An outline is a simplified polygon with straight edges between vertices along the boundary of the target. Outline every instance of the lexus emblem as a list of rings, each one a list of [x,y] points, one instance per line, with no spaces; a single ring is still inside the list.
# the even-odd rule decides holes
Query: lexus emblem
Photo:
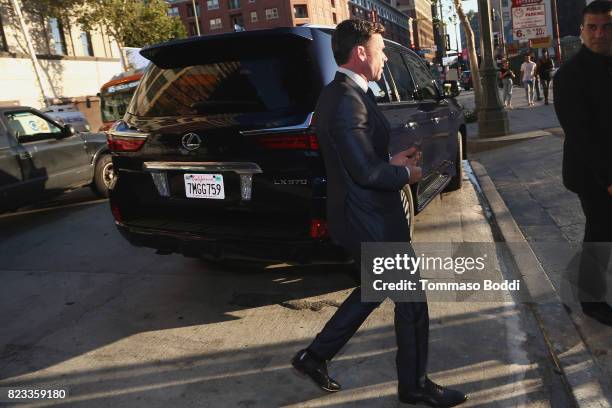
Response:
[[[201,145],[202,141],[199,135],[195,133],[187,133],[182,137],[181,142],[183,147],[188,150],[191,151],[197,150]]]

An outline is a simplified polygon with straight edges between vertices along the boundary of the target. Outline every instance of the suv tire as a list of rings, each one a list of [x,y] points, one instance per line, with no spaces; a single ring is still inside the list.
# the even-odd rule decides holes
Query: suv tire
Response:
[[[97,160],[94,171],[94,175],[92,183],[91,188],[95,194],[101,197],[108,197],[109,193],[109,186],[114,177],[114,173],[112,159],[110,155],[104,154]]]
[[[450,192],[458,190],[462,188],[463,170],[462,162],[463,158],[463,150],[462,133],[458,131],[457,136],[457,140],[458,146],[457,153],[455,161],[455,170],[456,172],[449,183],[445,188],[443,192]]]

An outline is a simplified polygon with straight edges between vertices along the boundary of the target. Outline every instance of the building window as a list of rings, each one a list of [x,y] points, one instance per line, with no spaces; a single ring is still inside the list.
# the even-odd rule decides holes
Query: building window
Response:
[[[67,50],[65,36],[63,28],[63,24],[56,18],[49,18],[49,24],[53,41],[54,51],[55,55],[67,55]]]
[[[295,5],[294,8],[294,14],[295,18],[308,18],[307,6],[305,5]]]
[[[221,18],[213,18],[215,19],[210,19],[210,29],[212,30],[221,29],[222,27],[222,25]]]
[[[228,7],[230,10],[235,9],[241,8],[240,7],[240,0],[229,0],[228,3]]]
[[[93,48],[92,43],[91,36],[89,32],[82,32],[80,36],[80,38],[82,45],[83,52],[85,56],[94,56]]]
[[[265,10],[266,18],[267,20],[276,19],[279,17],[277,8],[271,8]]]
[[[208,10],[220,9],[219,8],[219,0],[207,0],[207,6]]]
[[[331,7],[334,8],[336,7],[335,2],[335,0],[331,0]]]
[[[243,31],[244,29],[244,20],[242,14],[239,14],[235,15],[231,15],[230,18],[231,23],[234,30],[235,31]]]
[[[251,18],[251,22],[257,22],[258,20],[258,16],[256,11],[252,11],[250,14]]]
[[[187,7],[187,16],[189,17],[193,17],[194,15],[194,11],[193,4],[188,4]],[[200,5],[198,3],[196,6],[196,13],[198,17],[201,15]]]
[[[197,34],[197,28],[195,22],[189,22],[189,36],[196,36]]]
[[[179,10],[177,6],[172,6],[174,7],[169,7],[168,12],[168,16],[173,17],[179,17]]]
[[[333,12],[332,15],[332,19],[334,24],[337,24],[337,16],[335,12]]]

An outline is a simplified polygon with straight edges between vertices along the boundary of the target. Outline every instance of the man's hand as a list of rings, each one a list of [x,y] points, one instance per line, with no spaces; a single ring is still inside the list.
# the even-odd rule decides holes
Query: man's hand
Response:
[[[609,195],[612,196],[612,185],[610,185],[607,190]]]
[[[422,176],[422,171],[421,167],[415,166],[407,166],[410,172],[409,184],[414,184],[421,180]]]
[[[397,153],[393,156],[392,156],[390,160],[390,164],[397,166],[407,167],[410,166],[415,166],[420,159],[421,155],[420,151],[416,147],[413,147]]]
[[[412,147],[394,155],[390,161],[391,164],[397,166],[407,167],[410,172],[409,184],[413,184],[421,180],[422,176],[422,169],[417,165],[421,158],[421,153],[416,147]]]

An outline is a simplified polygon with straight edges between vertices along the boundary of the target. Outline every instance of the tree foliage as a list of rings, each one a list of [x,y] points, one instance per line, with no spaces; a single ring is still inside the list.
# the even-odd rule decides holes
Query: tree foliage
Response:
[[[84,6],[76,11],[77,21],[83,26],[90,29],[102,26],[112,34],[121,46],[140,47],[186,36],[185,29],[179,19],[167,16],[167,4],[162,0],[85,0]]]
[[[22,0],[24,8],[43,17],[55,17],[63,19],[72,18],[86,31],[97,30],[101,27],[116,39],[120,47],[141,47],[173,39],[186,37],[187,33],[179,18],[167,16],[168,5],[162,0]],[[122,62],[125,69],[127,67],[122,54]]]

